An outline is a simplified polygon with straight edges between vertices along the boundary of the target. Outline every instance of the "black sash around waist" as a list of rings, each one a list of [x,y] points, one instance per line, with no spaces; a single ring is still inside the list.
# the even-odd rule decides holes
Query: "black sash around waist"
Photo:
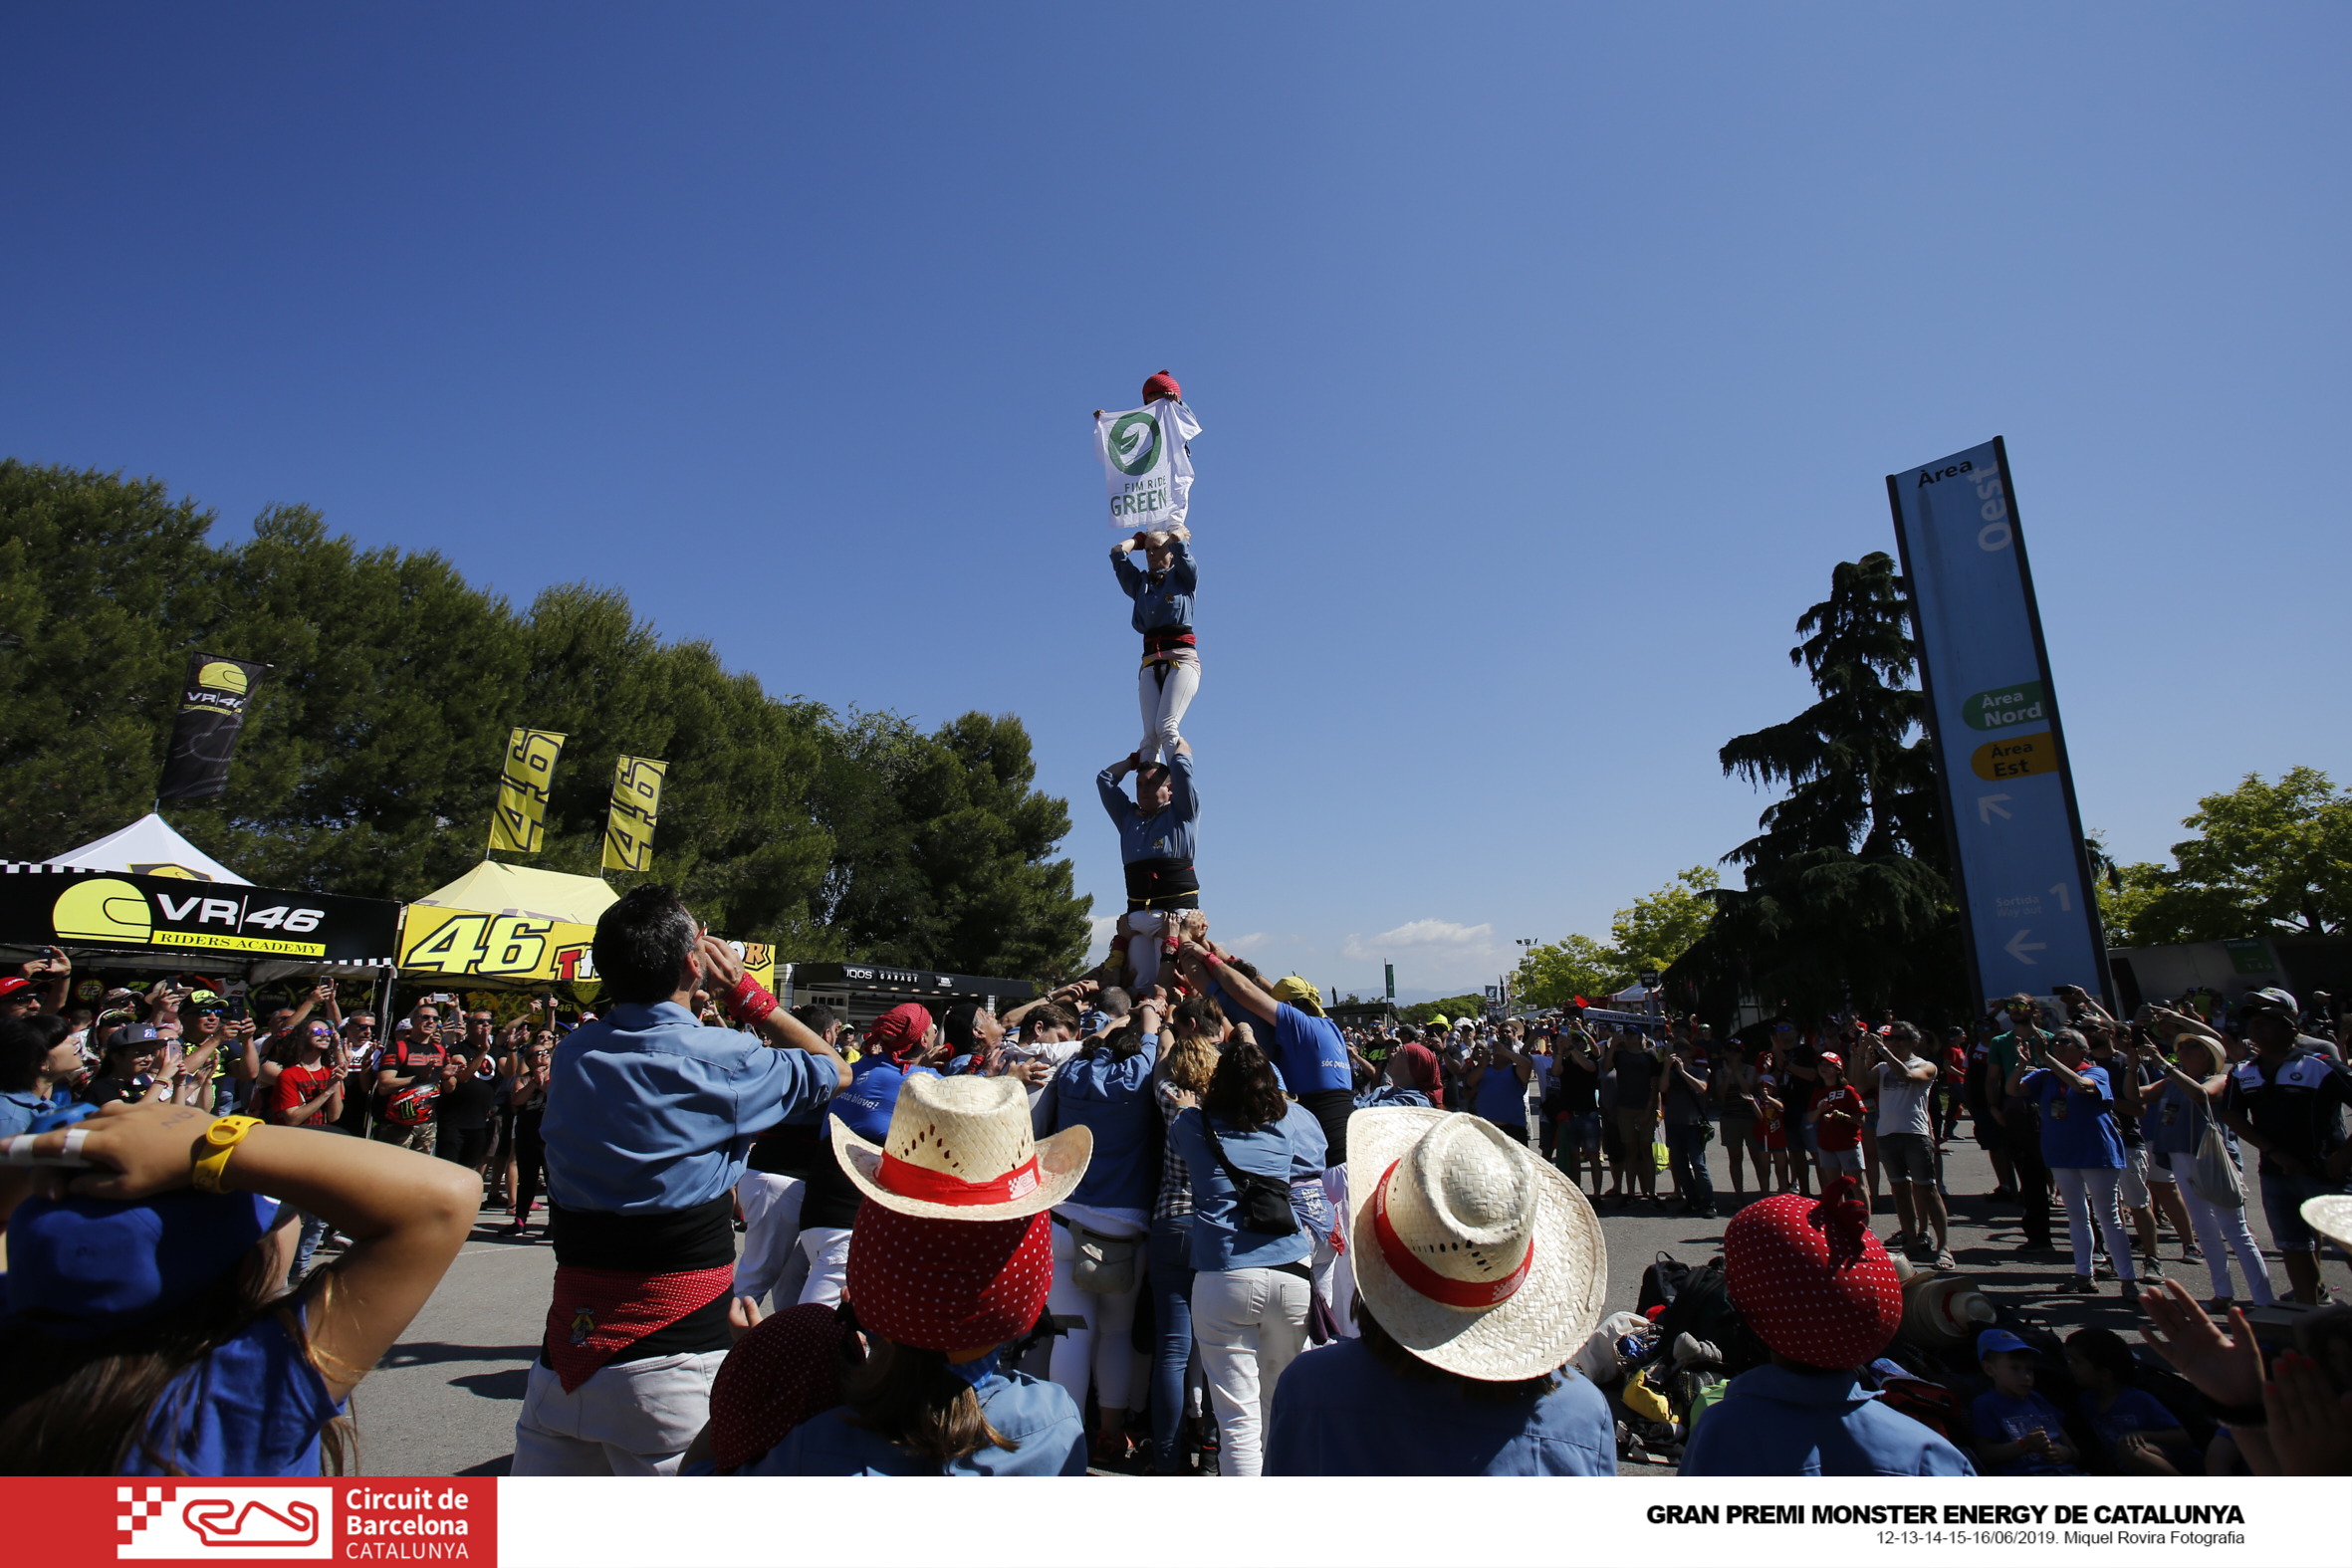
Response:
[[[549,1232],[560,1264],[636,1272],[685,1272],[731,1265],[735,1259],[731,1195],[724,1194],[703,1205],[681,1211],[633,1214],[567,1209],[550,1202]]]
[[[1129,911],[1198,908],[1199,885],[1192,862],[1173,858],[1157,858],[1128,862],[1124,868]]]

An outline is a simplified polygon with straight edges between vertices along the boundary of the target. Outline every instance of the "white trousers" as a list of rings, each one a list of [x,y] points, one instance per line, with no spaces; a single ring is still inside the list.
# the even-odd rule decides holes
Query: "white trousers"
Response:
[[[800,1248],[800,1217],[807,1184],[799,1178],[747,1170],[735,1192],[747,1226],[731,1288],[732,1295],[762,1300],[773,1290],[781,1303],[796,1301],[807,1268],[806,1255]]]
[[[1156,982],[1161,966],[1167,934],[1175,930],[1185,911],[1131,911],[1122,918],[1129,937],[1126,956],[1135,976],[1132,993],[1139,1002]]]
[[[534,1361],[529,1370],[525,1400],[517,1424],[511,1473],[518,1475],[675,1475],[686,1449],[707,1421],[711,1385],[727,1351],[697,1353],[603,1366],[570,1393],[553,1370]]]
[[[1352,1317],[1352,1305],[1355,1295],[1351,1258],[1332,1243],[1345,1240],[1348,1206],[1348,1185],[1345,1165],[1328,1167],[1321,1179],[1321,1187],[1334,1220],[1332,1237],[1319,1241],[1311,1261],[1313,1290],[1330,1311],[1336,1338],[1360,1338],[1360,1331]]]
[[[1067,1228],[1054,1224],[1051,1240],[1054,1269],[1047,1310],[1056,1315],[1083,1315],[1089,1323],[1087,1329],[1070,1331],[1052,1340],[1051,1379],[1067,1393],[1082,1412],[1090,1376],[1102,1409],[1129,1409],[1135,1355],[1131,1342],[1134,1313],[1145,1276],[1145,1236],[1138,1232],[1133,1285],[1119,1296],[1080,1291],[1070,1280],[1075,1250]]]
[[[1180,738],[1179,723],[1199,687],[1200,674],[1197,662],[1178,664],[1144,664],[1139,671],[1138,693],[1144,738],[1137,752],[1139,764],[1149,764],[1173,757]]]
[[[1283,1372],[1302,1350],[1311,1288],[1307,1279],[1265,1267],[1196,1274],[1191,1297],[1194,1333],[1220,1427],[1219,1474],[1256,1477],[1263,1473],[1264,1435],[1276,1388]]]
[[[852,1231],[846,1228],[809,1228],[801,1231],[799,1245],[806,1259],[807,1278],[798,1295],[799,1304],[818,1303],[833,1305],[841,1299],[845,1285],[846,1265]]]
[[[2192,1152],[2175,1152],[2169,1156],[2175,1183],[2192,1222],[2209,1270],[2212,1292],[2217,1297],[2234,1297],[2229,1267],[2229,1254],[2234,1253],[2247,1282],[2249,1298],[2257,1305],[2269,1305],[2274,1298],[2264,1256],[2251,1232],[2245,1207],[2227,1209],[2209,1203],[2198,1194],[2192,1180],[2197,1158]]]
[[[2075,1274],[2086,1279],[2093,1273],[2093,1225],[2104,1232],[2111,1260],[2121,1280],[2135,1279],[2132,1245],[2117,1209],[2117,1192],[2121,1170],[2109,1168],[2053,1168],[2052,1175],[2067,1214]]]

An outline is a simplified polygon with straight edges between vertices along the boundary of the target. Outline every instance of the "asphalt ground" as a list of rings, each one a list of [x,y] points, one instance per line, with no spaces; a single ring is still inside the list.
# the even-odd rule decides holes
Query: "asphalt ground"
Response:
[[[406,1336],[353,1396],[353,1417],[359,1432],[358,1469],[376,1475],[505,1474],[529,1365],[536,1356],[554,1274],[553,1248],[536,1230],[520,1241],[504,1236],[505,1212],[491,1208]],[[2072,1272],[2063,1215],[2052,1211],[2057,1251],[2019,1256],[2018,1210],[1985,1201],[1995,1184],[1990,1163],[1968,1136],[1964,1121],[1961,1136],[1947,1147],[1946,1183],[1952,1194],[1952,1247],[1960,1269],[2036,1314],[2059,1335],[2096,1324],[2130,1335],[2142,1320],[2114,1282],[2103,1280],[2095,1297],[2053,1294]],[[1643,1270],[1661,1250],[1696,1264],[1718,1255],[1725,1221],[1756,1194],[1733,1198],[1721,1141],[1708,1149],[1721,1219],[1680,1219],[1668,1204],[1601,1205],[1599,1211],[1608,1251],[1607,1312],[1634,1308]],[[2203,1299],[2210,1293],[2204,1265],[2180,1263],[2180,1241],[2168,1236],[2161,1248],[2164,1269]],[[2352,1299],[2352,1266],[2324,1253],[2323,1278],[2340,1299]],[[1875,1226],[1882,1237],[1895,1229],[1893,1201],[1882,1193]],[[2257,1201],[2250,1209],[2254,1234],[2269,1249],[2268,1228]],[[2272,1287],[2285,1291],[2285,1268],[2269,1251]],[[1668,1473],[1661,1467],[1628,1466],[1624,1473]]]

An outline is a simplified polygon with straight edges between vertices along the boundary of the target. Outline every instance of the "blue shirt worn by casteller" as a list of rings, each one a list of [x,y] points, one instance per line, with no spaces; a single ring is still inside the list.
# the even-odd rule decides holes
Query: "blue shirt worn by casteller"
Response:
[[[1197,568],[1185,542],[1172,539],[1169,544],[1174,558],[1169,571],[1150,575],[1134,566],[1124,546],[1114,546],[1110,556],[1120,586],[1134,602],[1131,618],[1132,628],[1139,633],[1160,629],[1189,628],[1193,623],[1193,595],[1197,588]]]
[[[1803,1374],[1767,1364],[1733,1377],[1720,1400],[1703,1415],[1686,1447],[1680,1468],[1684,1475],[1975,1475],[1969,1456],[1932,1429],[1873,1397],[1851,1373]]]
[[[1208,991],[1229,1019],[1246,1022],[1276,1067],[1287,1092],[1297,1095],[1338,1090],[1353,1092],[1353,1071],[1342,1032],[1330,1019],[1307,1013],[1287,1003],[1278,1004],[1276,1021],[1270,1027],[1213,980]]]
[[[1614,1428],[1606,1398],[1577,1372],[1562,1370],[1552,1393],[1516,1400],[1471,1399],[1449,1380],[1423,1380],[1386,1368],[1359,1339],[1340,1337],[1292,1361],[1275,1389],[1263,1466],[1267,1475],[1616,1475]]]
[[[1002,1371],[991,1373],[976,1386],[983,1417],[1000,1434],[1019,1445],[1014,1451],[992,1446],[945,1464],[919,1457],[876,1433],[848,1425],[846,1405],[824,1412],[793,1429],[773,1450],[735,1473],[747,1475],[1082,1475],[1086,1468],[1086,1447],[1080,1411],[1059,1385]]]
[[[1178,751],[1170,764],[1171,800],[1170,804],[1148,818],[1140,815],[1136,806],[1117,786],[1117,767],[1106,768],[1097,776],[1098,793],[1118,831],[1123,863],[1169,858],[1189,863],[1194,859],[1199,805],[1195,787],[1193,763],[1189,752]]]
[[[759,1035],[700,1024],[682,1005],[666,1002],[615,1004],[607,1017],[587,1022],[557,1044],[542,1126],[550,1200],[569,1209],[614,1213],[668,1213],[708,1203],[728,1193],[744,1175],[752,1137],[788,1120],[810,1120],[826,1105],[837,1082],[832,1061],[804,1051],[770,1046]]]
[[[1227,1271],[1304,1261],[1312,1253],[1316,1240],[1307,1226],[1281,1235],[1241,1228],[1239,1194],[1210,1145],[1205,1112],[1196,1107],[1182,1110],[1168,1128],[1168,1139],[1186,1164],[1191,1184],[1194,1211],[1189,1242],[1192,1267],[1203,1272]],[[1318,1182],[1326,1164],[1326,1142],[1320,1123],[1301,1105],[1291,1103],[1283,1121],[1245,1133],[1221,1124],[1215,1134],[1228,1162],[1246,1174],[1271,1178],[1296,1189],[1302,1183]]]
[[[834,1099],[829,1113],[868,1143],[883,1144],[899,1093],[907,1077],[939,1074],[936,1068],[925,1065],[902,1066],[879,1053],[862,1056],[853,1068],[852,1083]]]

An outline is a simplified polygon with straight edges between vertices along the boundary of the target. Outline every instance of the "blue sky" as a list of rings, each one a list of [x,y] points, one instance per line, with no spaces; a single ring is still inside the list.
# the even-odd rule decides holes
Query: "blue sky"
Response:
[[[704,637],[775,691],[939,720],[973,707],[1023,716],[1047,786],[1071,798],[1080,888],[1117,907],[1116,849],[1090,775],[1134,744],[1133,638],[1109,571],[1088,417],[1168,365],[1204,423],[1194,499],[1204,685],[1186,728],[1202,763],[1204,900],[1222,937],[1322,983],[1369,990],[1389,958],[1406,993],[1480,985],[1511,963],[1514,938],[1605,931],[1610,911],[1747,837],[1764,799],[1718,772],[1716,748],[1807,700],[1784,651],[1834,561],[1892,546],[1883,475],[2004,434],[2087,821],[2128,858],[2160,857],[2198,794],[2304,763],[2352,780],[2338,625],[2345,570],[2347,11],[2340,7],[1188,7],[1157,13],[1089,7],[17,7],[0,27],[0,145],[15,219],[0,264],[12,324],[0,359],[0,451],[154,476],[218,509],[229,538],[271,502],[309,502],[357,540],[436,550],[519,603],[558,580],[618,582],[667,637]]]

